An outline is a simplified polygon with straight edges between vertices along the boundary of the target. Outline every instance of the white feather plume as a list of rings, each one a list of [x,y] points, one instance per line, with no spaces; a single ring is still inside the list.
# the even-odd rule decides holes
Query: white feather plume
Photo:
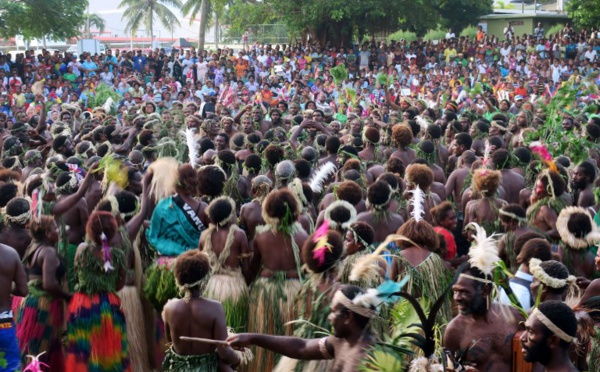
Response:
[[[419,115],[415,117],[415,119],[418,125],[420,126],[421,130],[422,133],[426,133],[429,123],[425,118],[420,115]]]
[[[313,192],[317,193],[321,193],[323,189],[323,186],[326,180],[337,171],[336,166],[331,162],[327,162],[320,167],[315,173],[311,179],[309,185]]]
[[[104,111],[108,114],[110,114],[111,108],[114,102],[112,98],[113,97],[109,97],[106,101],[102,107],[103,107]]]
[[[425,196],[423,192],[418,185],[411,191],[412,195],[412,204],[413,208],[411,213],[411,217],[417,222],[419,222],[422,220],[425,213],[424,208],[423,208]]]
[[[195,168],[197,164],[197,159],[198,153],[197,144],[195,140],[194,135],[193,129],[189,128],[188,127],[185,131],[185,136],[188,149],[189,157],[189,161],[191,165]]]
[[[484,150],[484,164],[488,161],[490,157],[491,147],[489,140],[486,140]]]
[[[369,288],[365,293],[357,295],[352,301],[353,304],[369,309],[374,309],[372,308],[378,309],[378,306],[383,302],[379,296],[377,289]]]
[[[498,255],[498,250],[494,234],[488,237],[485,229],[476,223],[471,223],[475,231],[475,235],[473,236],[475,244],[470,248],[469,255],[469,262],[473,268],[474,266],[487,276],[492,274],[496,262],[500,261],[500,257]]]

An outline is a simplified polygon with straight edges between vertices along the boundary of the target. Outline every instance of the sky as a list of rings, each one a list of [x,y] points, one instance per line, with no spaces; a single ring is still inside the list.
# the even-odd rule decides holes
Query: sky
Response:
[[[105,32],[110,32],[112,36],[125,36],[126,34],[124,30],[126,25],[127,21],[121,19],[125,9],[119,9],[120,0],[89,0],[89,5],[90,13],[95,13],[101,16],[105,20],[106,24]],[[184,18],[179,9],[172,9],[178,17],[181,25],[174,30],[173,37],[194,38],[198,38],[198,22],[194,22],[191,26],[189,18]],[[171,37],[171,32],[163,27],[158,22],[154,22],[154,33],[155,37]],[[207,32],[207,40],[212,42],[214,34],[212,30]],[[136,36],[144,37],[151,36],[144,31],[139,30]],[[105,36],[109,36],[107,33]]]

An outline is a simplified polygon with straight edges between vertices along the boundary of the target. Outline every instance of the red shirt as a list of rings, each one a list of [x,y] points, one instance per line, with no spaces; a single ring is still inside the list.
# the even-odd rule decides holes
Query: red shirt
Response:
[[[448,260],[453,259],[456,255],[457,251],[457,248],[455,240],[453,234],[448,230],[440,226],[436,226],[434,229],[436,232],[444,236],[445,240],[446,240],[447,252],[445,259]]]

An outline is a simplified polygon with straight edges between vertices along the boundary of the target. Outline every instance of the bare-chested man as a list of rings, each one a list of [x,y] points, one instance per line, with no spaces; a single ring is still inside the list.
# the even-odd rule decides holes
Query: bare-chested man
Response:
[[[477,159],[475,152],[468,150],[462,153],[459,158],[457,163],[457,167],[450,175],[445,185],[447,196],[452,196],[453,199],[458,211],[462,213],[463,208],[461,201],[462,193],[469,185],[465,186],[465,182],[471,172],[471,168],[473,164]],[[461,221],[463,216],[458,216]]]
[[[593,186],[596,176],[596,171],[594,166],[591,162],[586,160],[579,164],[573,171],[571,177],[571,186],[574,191],[573,200],[573,205],[585,208],[590,207],[595,205],[595,198],[593,192]]]
[[[455,169],[457,168],[457,162],[458,158],[462,155],[462,153],[470,149],[472,144],[472,139],[470,135],[466,133],[457,133],[454,137],[450,146],[451,155],[448,160],[446,171],[447,173],[451,173]]]
[[[413,139],[413,134],[411,129],[408,125],[400,124],[396,124],[392,129],[392,137],[397,147],[396,151],[393,152],[390,156],[399,158],[403,161],[405,166],[409,165],[416,158],[416,154],[414,150],[409,147],[412,143]]]
[[[228,342],[232,347],[236,348],[254,345],[294,359],[309,360],[334,359],[334,363],[331,372],[356,372],[362,360],[375,340],[369,328],[369,319],[377,314],[373,307],[367,307],[361,304],[355,304],[351,301],[365,292],[360,288],[353,286],[345,286],[336,292],[333,298],[329,318],[334,331],[334,335],[318,339],[306,339],[291,337],[273,336],[253,333],[236,335],[229,338]]]
[[[443,340],[443,346],[453,353],[462,353],[465,363],[474,367],[479,371],[510,372],[512,367],[512,339],[517,331],[521,315],[513,308],[494,302],[491,296],[492,283],[477,269],[466,263],[464,267],[459,268],[459,276],[452,288],[459,313],[446,327]]]
[[[530,226],[538,229],[546,234],[553,239],[559,239],[560,236],[556,228],[556,221],[561,210],[565,203],[562,197],[565,190],[565,183],[559,173],[549,169],[546,169],[541,172],[536,181],[532,194],[530,198],[531,204],[527,211],[527,219]]]
[[[492,161],[496,169],[500,171],[502,176],[501,185],[504,190],[505,200],[509,203],[519,203],[519,194],[521,190],[525,188],[525,181],[523,176],[510,169],[510,160],[511,156],[508,150],[500,149],[493,153],[492,157]]]

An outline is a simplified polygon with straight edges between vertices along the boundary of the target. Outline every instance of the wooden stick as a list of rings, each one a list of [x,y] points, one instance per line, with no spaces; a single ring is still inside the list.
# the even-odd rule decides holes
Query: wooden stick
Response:
[[[191,341],[203,343],[214,344],[226,346],[230,346],[229,345],[226,341],[219,340],[215,340],[203,338],[190,337],[184,336],[180,336],[180,340]]]

